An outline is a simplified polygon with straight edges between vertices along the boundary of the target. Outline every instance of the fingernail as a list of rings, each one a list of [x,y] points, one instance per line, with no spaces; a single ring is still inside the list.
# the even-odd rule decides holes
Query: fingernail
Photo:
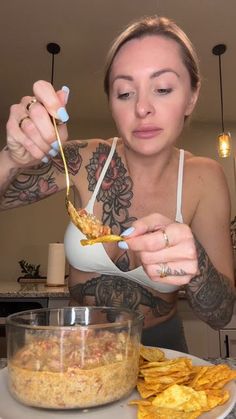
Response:
[[[70,89],[66,86],[62,86],[62,89],[61,90],[65,92],[65,103],[67,104],[70,91]]]
[[[58,151],[59,149],[59,144],[57,140],[55,141],[52,143],[51,142],[51,146],[54,150]]]
[[[65,108],[63,107],[62,107],[58,109],[57,114],[58,119],[59,119],[63,122],[67,122],[69,118],[69,116]]]
[[[48,153],[51,157],[55,157],[58,153],[58,151],[52,148],[51,148]]]
[[[128,242],[123,241],[119,241],[118,244],[118,246],[120,249],[127,250],[129,249],[129,247],[127,243]]]
[[[135,228],[133,227],[131,227],[125,230],[125,231],[121,233],[121,236],[125,236],[125,237],[130,235],[130,234],[134,232]]]
[[[44,163],[48,163],[49,161],[48,157],[46,156],[45,156],[40,160]]]

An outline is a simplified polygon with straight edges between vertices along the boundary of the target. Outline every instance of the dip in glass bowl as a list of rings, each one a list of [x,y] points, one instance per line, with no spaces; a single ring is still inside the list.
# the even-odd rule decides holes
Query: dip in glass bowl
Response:
[[[139,363],[139,350],[143,319],[143,315],[134,311],[109,307],[65,307],[67,308],[30,310],[9,315],[6,320],[8,349],[8,381],[11,395],[23,404],[42,408],[61,409],[86,408],[102,405],[116,401],[126,396],[134,389],[137,379]]]

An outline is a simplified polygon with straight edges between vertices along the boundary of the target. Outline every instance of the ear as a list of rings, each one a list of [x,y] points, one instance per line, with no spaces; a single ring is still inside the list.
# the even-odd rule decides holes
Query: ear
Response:
[[[193,92],[192,90],[192,92],[188,103],[186,108],[185,115],[185,116],[189,116],[193,111],[199,96],[200,86],[200,82],[198,86]]]

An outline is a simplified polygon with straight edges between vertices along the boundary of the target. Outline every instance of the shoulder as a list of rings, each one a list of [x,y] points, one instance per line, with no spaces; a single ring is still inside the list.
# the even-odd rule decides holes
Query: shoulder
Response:
[[[195,216],[202,214],[201,221],[207,213],[210,216],[214,208],[215,217],[219,219],[223,218],[228,219],[231,205],[230,202],[230,195],[229,188],[225,173],[221,164],[215,160],[207,157],[200,157],[191,155],[186,158],[186,173],[189,178],[190,184],[198,198],[198,204]]]
[[[111,146],[113,141],[113,138],[106,139],[98,138],[93,138],[89,139],[85,138],[86,139],[80,139],[68,140],[65,145],[67,146],[75,144],[79,146],[83,146],[84,145],[89,148],[91,149],[95,148],[94,149],[101,144],[102,145],[106,145]]]
[[[64,147],[69,153],[69,150],[74,150],[75,152],[80,154],[83,158],[90,157],[94,152],[98,152],[100,148],[100,150],[109,150],[112,144],[113,140],[113,138],[105,139],[97,138],[94,138],[90,139],[82,139],[70,140],[65,143]]]
[[[207,157],[196,156],[190,153],[185,151],[185,164],[186,170],[188,170],[192,175],[197,177],[201,181],[207,180],[208,184],[212,180],[218,179],[225,182],[225,174],[222,165],[214,159]]]
[[[77,174],[79,170],[81,171],[87,167],[87,165],[99,165],[103,164],[107,157],[109,153],[113,142],[113,138],[108,139],[106,140],[98,138],[96,139],[84,139],[70,140],[65,143],[63,149],[64,147],[65,156],[68,162],[69,168],[74,168],[73,170],[71,169],[71,174]]]
[[[211,158],[192,155],[191,153],[185,152],[184,179],[185,184],[188,190],[192,191],[198,202],[198,204],[208,203],[211,207],[220,209],[221,205],[228,206],[230,205],[230,198],[229,189],[225,173],[221,164],[215,160]]]

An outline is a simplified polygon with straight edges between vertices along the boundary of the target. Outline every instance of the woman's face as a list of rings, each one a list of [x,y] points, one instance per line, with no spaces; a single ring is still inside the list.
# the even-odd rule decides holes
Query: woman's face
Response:
[[[189,73],[182,60],[179,45],[173,40],[158,36],[147,36],[140,39],[134,39],[126,43],[119,51],[113,61],[110,78],[110,92],[109,101],[113,117],[120,135],[131,148],[148,155],[160,151],[167,145],[173,145],[181,132],[183,127],[185,117],[191,113],[197,100],[198,92],[192,92]]]

